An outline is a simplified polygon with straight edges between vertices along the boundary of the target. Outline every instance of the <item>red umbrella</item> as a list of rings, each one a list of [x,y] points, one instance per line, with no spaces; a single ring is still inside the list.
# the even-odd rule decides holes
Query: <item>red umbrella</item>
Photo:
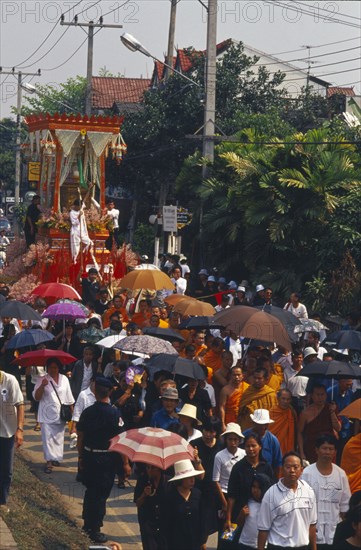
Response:
[[[24,353],[17,357],[12,363],[17,365],[24,366],[44,366],[49,358],[56,358],[60,360],[63,364],[68,364],[76,361],[77,359],[71,355],[65,352],[58,350],[43,349]]]
[[[110,444],[109,451],[114,451],[125,455],[132,461],[137,462],[141,462],[155,466],[165,470],[179,460],[189,459],[193,460],[193,448],[187,441],[177,434],[158,428],[145,427],[126,431],[112,438]]]
[[[77,291],[71,286],[66,284],[60,283],[53,283],[48,283],[42,284],[35,288],[32,293],[34,295],[40,296],[44,298],[50,297],[51,298],[57,298],[55,299],[65,298],[77,300],[81,300],[81,297]]]

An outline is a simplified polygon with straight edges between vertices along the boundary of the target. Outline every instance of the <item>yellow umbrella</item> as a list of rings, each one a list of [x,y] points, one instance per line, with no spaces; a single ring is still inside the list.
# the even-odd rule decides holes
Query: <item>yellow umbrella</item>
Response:
[[[153,269],[144,269],[140,270],[135,270],[125,275],[121,281],[121,287],[133,290],[138,289],[147,289],[158,290],[165,289],[174,290],[175,286],[169,277],[163,272],[159,270]]]
[[[358,399],[351,403],[341,411],[339,413],[340,416],[345,416],[350,418],[357,419],[361,420],[361,398]]]
[[[163,300],[168,304],[173,306],[175,305],[180,301],[185,299],[185,296],[181,294],[172,294],[168,296]]]
[[[174,311],[180,313],[185,316],[210,316],[215,314],[215,310],[213,306],[206,302],[202,302],[196,299],[187,296],[183,296],[183,299],[179,300],[174,307]]]

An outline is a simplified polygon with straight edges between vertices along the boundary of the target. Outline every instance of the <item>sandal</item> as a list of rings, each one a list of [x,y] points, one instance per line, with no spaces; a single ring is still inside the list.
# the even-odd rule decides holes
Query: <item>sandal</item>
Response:
[[[46,465],[44,469],[44,472],[47,474],[52,474],[53,470],[52,466],[50,466]]]
[[[42,430],[41,429],[40,424],[37,423],[34,428],[34,431],[38,432]]]
[[[61,466],[59,465],[61,464],[57,461],[52,461],[52,466],[57,467]]]

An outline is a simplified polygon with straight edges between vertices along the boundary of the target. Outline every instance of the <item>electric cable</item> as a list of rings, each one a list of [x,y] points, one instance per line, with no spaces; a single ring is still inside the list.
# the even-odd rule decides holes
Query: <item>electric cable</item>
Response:
[[[309,46],[313,49],[315,49],[329,46],[352,41],[357,40],[361,40],[360,36],[343,40],[342,40],[329,43],[312,46]],[[293,50],[278,52],[270,54],[268,55],[280,55],[284,54],[293,53],[306,50],[308,48],[304,47],[301,47],[301,48]]]

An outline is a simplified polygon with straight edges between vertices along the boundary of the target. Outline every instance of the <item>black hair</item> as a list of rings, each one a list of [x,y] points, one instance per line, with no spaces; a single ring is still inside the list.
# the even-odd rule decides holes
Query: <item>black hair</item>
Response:
[[[119,333],[120,333],[123,327],[122,322],[118,320],[114,320],[110,322],[110,330],[115,331]]]
[[[166,429],[169,431],[173,433],[175,433],[182,437],[183,439],[188,440],[188,433],[187,429],[185,425],[177,422],[174,422],[170,424],[170,426]]]
[[[59,369],[60,373],[63,369],[63,365],[61,361],[56,357],[54,356],[55,357],[50,357],[46,362],[46,369],[48,369],[49,365],[52,364],[56,364]]]
[[[298,458],[299,458],[302,467],[302,460],[301,455],[297,452],[293,450],[291,450],[284,455],[282,459],[282,466],[284,466],[285,462],[288,457],[294,456]]]
[[[153,376],[153,380],[156,381],[163,377],[168,378],[169,376],[169,372],[164,370],[160,370],[156,372],[155,372]]]
[[[216,439],[217,437],[217,440],[221,433],[222,429],[222,425],[220,419],[214,416],[210,416],[212,417],[205,417],[202,428],[203,431],[212,431],[216,432]]]
[[[317,438],[315,442],[315,446],[316,448],[320,448],[323,444],[328,443],[326,444],[333,445],[336,449],[337,447],[337,440],[333,435],[329,434],[322,434]]]
[[[104,398],[109,396],[112,388],[105,387],[97,384],[95,379],[95,395],[97,398],[104,399]]]
[[[309,335],[312,335],[319,340],[320,338],[320,333],[317,331],[311,331],[310,330]]]
[[[262,448],[262,441],[261,436],[256,432],[252,431],[246,435],[243,442],[243,445],[245,445],[248,440],[251,439],[255,439],[259,446],[260,445]]]
[[[359,505],[361,505],[361,490],[358,490],[352,494],[349,500],[349,511]]]
[[[90,327],[92,325],[96,325],[96,327],[100,329],[101,327],[100,320],[96,317],[91,317],[87,322],[87,327]]]
[[[80,206],[81,203],[79,199],[76,199],[73,201],[73,205],[76,206]]]
[[[352,527],[352,524],[359,524],[361,521],[361,506],[360,504],[351,509],[352,508],[350,508],[346,515],[346,518],[351,525]]]
[[[312,388],[311,392],[312,394],[315,389],[320,389],[322,388],[326,393],[326,388],[324,384],[320,383],[315,383],[312,387]]]
[[[268,370],[264,367],[257,367],[254,371],[253,375],[254,374],[262,374],[264,378],[268,378]]]
[[[261,490],[261,499],[263,499],[264,495],[269,488],[273,483],[272,479],[267,475],[265,474],[259,473],[255,473],[255,474],[253,478],[251,487],[253,486],[255,482],[258,482]]]

